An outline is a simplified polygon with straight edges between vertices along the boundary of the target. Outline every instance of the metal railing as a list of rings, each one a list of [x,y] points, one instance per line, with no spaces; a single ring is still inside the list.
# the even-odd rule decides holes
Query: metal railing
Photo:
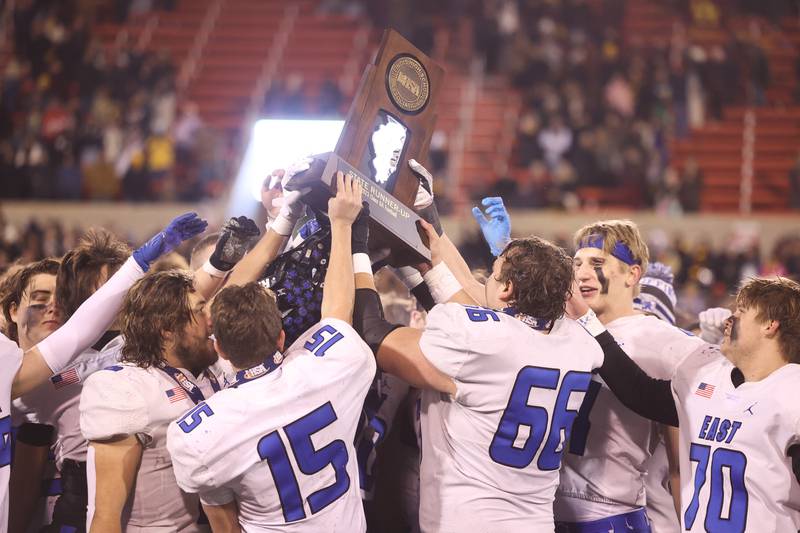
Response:
[[[214,0],[209,6],[189,52],[181,67],[177,81],[178,90],[181,94],[186,90],[189,84],[196,76],[203,52],[222,10],[226,0]]]

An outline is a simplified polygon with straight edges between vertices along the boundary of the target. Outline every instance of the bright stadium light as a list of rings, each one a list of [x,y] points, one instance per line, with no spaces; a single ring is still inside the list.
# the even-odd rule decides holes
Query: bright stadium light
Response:
[[[247,149],[232,192],[228,216],[255,213],[255,207],[251,200],[261,201],[260,193],[263,180],[273,170],[286,167],[301,158],[305,156],[334,150],[344,124],[344,120],[294,120],[262,119],[255,123],[250,143]]]

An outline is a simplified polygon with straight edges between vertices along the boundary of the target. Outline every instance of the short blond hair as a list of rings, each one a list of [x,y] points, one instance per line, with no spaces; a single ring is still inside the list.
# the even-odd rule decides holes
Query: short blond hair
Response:
[[[585,225],[574,234],[574,244],[576,249],[580,249],[585,241],[591,237],[598,236],[603,239],[603,251],[611,256],[617,243],[622,243],[630,249],[634,259],[641,267],[643,276],[646,271],[649,260],[649,250],[636,224],[629,220],[604,220]]]

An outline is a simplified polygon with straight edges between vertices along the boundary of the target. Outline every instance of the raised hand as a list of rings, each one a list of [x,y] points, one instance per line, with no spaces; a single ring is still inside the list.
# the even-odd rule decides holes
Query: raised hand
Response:
[[[726,321],[733,314],[728,308],[709,308],[699,313],[700,337],[705,341],[712,344],[720,344],[723,340]]]
[[[290,235],[296,223],[304,215],[305,207],[301,200],[302,196],[308,192],[308,188],[291,191],[287,190],[294,176],[310,168],[313,158],[306,157],[290,165],[284,170],[277,170],[265,182],[266,192],[262,187],[262,202],[269,213],[274,213],[273,209],[279,210],[270,226],[273,230],[282,235]],[[279,183],[282,193],[278,194],[274,192]],[[271,204],[268,208],[267,203],[271,198]]]
[[[224,225],[221,235],[216,244],[215,249],[209,259],[212,266],[218,270],[227,272],[232,269],[245,254],[251,245],[260,235],[260,230],[254,221],[245,216],[232,218]]]
[[[414,159],[409,159],[408,164],[419,180],[419,184],[413,208],[421,218],[433,225],[438,235],[442,235],[443,231],[439,217],[438,210],[434,202],[433,189],[433,177],[428,170]]]
[[[441,238],[432,224],[422,219],[420,219],[418,223],[427,236],[428,244],[431,254],[431,264],[434,266],[438,264],[442,261],[442,251]]]
[[[335,196],[329,200],[328,207],[328,215],[332,224],[339,223],[350,225],[355,221],[362,209],[362,186],[360,180],[354,180],[350,176],[346,176],[339,170],[336,176],[337,187]]]
[[[484,238],[489,245],[492,254],[496,257],[500,255],[508,243],[511,239],[510,218],[507,211],[504,206],[502,198],[498,197],[488,197],[483,199],[481,204],[485,207],[486,217],[479,207],[473,207],[472,213],[479,225]]]
[[[133,252],[133,256],[138,265],[146,272],[149,268],[151,263],[163,255],[173,250],[181,243],[203,232],[208,224],[193,211],[179,216],[172,220],[169,225],[139,248]]]
[[[433,203],[433,177],[429,171],[422,165],[413,159],[409,159],[408,165],[417,176],[420,182],[414,204],[414,209],[416,210],[425,208],[429,206]]]

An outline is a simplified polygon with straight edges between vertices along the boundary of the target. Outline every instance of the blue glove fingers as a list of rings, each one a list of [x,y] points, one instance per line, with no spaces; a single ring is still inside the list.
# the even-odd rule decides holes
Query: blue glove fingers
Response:
[[[485,207],[493,206],[494,205],[498,205],[503,206],[503,201],[501,197],[487,197],[482,199],[481,204]]]
[[[472,214],[473,216],[481,227],[482,227],[489,222],[488,221],[481,210],[477,207],[473,207],[472,210]]]
[[[180,230],[181,239],[186,240],[198,234],[204,232],[208,225],[209,224],[205,221],[201,219],[200,220],[194,221],[187,225],[182,227]]]
[[[486,209],[486,213],[492,218],[508,218],[508,214],[506,210],[502,205],[498,206],[497,204]]]
[[[188,212],[174,218],[167,227],[167,229],[176,226],[186,223],[187,221],[199,219],[199,218],[196,212]]]

